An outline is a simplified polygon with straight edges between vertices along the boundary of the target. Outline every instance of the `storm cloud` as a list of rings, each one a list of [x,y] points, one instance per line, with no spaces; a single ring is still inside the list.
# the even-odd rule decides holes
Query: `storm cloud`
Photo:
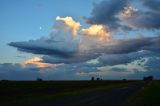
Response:
[[[84,18],[89,25],[91,25],[87,28],[82,28],[80,22],[76,21],[71,17],[64,17],[66,18],[58,17],[56,18],[58,22],[53,26],[52,31],[48,36],[35,40],[24,41],[18,42],[11,42],[7,45],[17,48],[17,50],[34,54],[42,55],[40,60],[38,62],[45,64],[58,65],[58,67],[48,67],[43,69],[43,72],[40,67],[34,68],[18,66],[11,64],[7,67],[5,64],[1,65],[0,70],[9,70],[13,68],[17,70],[29,70],[31,73],[33,70],[38,73],[47,72],[47,75],[54,75],[56,79],[74,79],[89,76],[95,76],[97,75],[106,76],[109,78],[120,78],[126,76],[137,78],[133,75],[141,74],[143,75],[147,75],[150,73],[147,71],[152,71],[155,69],[152,67],[159,67],[160,47],[160,36],[155,35],[151,37],[145,37],[147,36],[136,38],[137,37],[121,38],[115,38],[112,36],[112,32],[118,32],[119,29],[132,31],[136,29],[136,31],[146,29],[153,32],[160,29],[160,13],[158,12],[159,8],[157,4],[159,4],[158,0],[153,1],[149,0],[140,0],[145,9],[139,9],[135,8],[132,4],[132,0],[104,0],[99,3],[94,5],[93,9],[90,16]],[[154,73],[158,73],[156,70]]]
[[[155,12],[160,12],[159,9],[160,11],[160,7],[159,4],[160,6],[160,1],[158,0],[141,0],[144,5],[145,6],[152,10],[157,11]]]
[[[77,52],[78,44],[76,39],[72,37],[72,32],[71,34],[70,30],[65,30],[65,27],[60,23],[56,23],[58,24],[55,24],[56,29],[52,29],[54,30],[48,35],[50,36],[43,37],[39,38],[41,39],[33,40],[18,42],[12,42],[7,45],[9,45],[15,47],[20,51],[22,51],[30,53],[38,54],[49,55],[53,55],[63,57],[69,57],[73,55],[73,54]]]
[[[115,32],[119,30],[127,31],[130,30],[139,30],[139,28],[142,29],[151,29],[149,30],[159,29],[160,27],[160,20],[159,22],[160,16],[160,12],[159,14],[160,8],[160,1],[156,0],[140,0],[144,6],[145,8],[143,9],[139,8],[141,9],[134,8],[134,6],[132,4],[132,0],[131,1],[127,0],[104,0],[98,4],[94,4],[93,10],[92,11],[90,17],[85,17],[87,23],[91,24],[106,25],[106,30],[108,27],[108,29],[113,31]],[[151,11],[145,11],[149,9]],[[125,15],[122,15],[122,13],[125,13]],[[127,8],[128,7],[130,8]],[[126,15],[127,14],[129,15]]]
[[[118,17],[117,16],[118,13],[124,9],[124,7],[128,5],[129,1],[130,0],[103,0],[102,2],[98,4],[94,4],[93,11],[92,9],[91,16],[87,18],[86,19],[87,23],[92,24],[97,24],[108,25],[106,26],[110,29],[108,30],[114,30],[118,28],[120,26]]]
[[[43,50],[44,51],[46,56],[44,56],[42,57],[44,62],[51,63],[64,63],[68,64],[71,63],[82,62],[97,58],[100,56],[103,57],[104,55],[102,54],[105,54],[111,57],[116,57],[118,54],[120,57],[127,58],[125,57],[129,54],[128,53],[132,54],[132,52],[136,52],[144,50],[153,52],[158,53],[160,52],[160,46],[159,48],[160,42],[160,37],[147,37],[149,38],[144,38],[126,39],[120,39],[114,40],[116,39],[111,40],[111,42],[105,42],[97,44],[96,42],[90,42],[89,41],[90,45],[88,45],[85,43],[80,43],[78,47],[77,44],[78,43],[70,43],[70,46],[63,43],[64,47],[60,48],[57,49],[57,45],[60,43],[58,42],[49,43],[44,40],[44,41],[39,42],[39,40],[31,42],[32,41],[26,42],[18,42],[10,43],[9,45],[13,46],[18,48],[18,50],[28,51],[34,54],[36,50],[36,54],[44,54]],[[54,44],[52,47],[50,46],[53,44]],[[75,49],[70,49],[73,47]],[[70,50],[73,50],[71,53]]]
[[[120,19],[122,24],[132,28],[135,29],[140,29],[138,28],[144,29],[148,29],[152,30],[156,29],[160,29],[160,20],[159,22],[160,17],[160,13],[148,12],[150,11],[146,12],[142,11],[136,11],[138,12],[134,12],[131,16],[120,16]]]

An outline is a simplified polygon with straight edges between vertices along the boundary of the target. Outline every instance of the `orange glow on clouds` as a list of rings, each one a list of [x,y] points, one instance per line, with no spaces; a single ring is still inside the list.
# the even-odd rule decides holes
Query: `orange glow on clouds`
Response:
[[[79,22],[75,22],[72,17],[68,17],[62,18],[58,16],[57,15],[56,20],[63,21],[64,21],[64,22],[69,28],[70,29],[71,29],[73,35],[77,35],[79,27],[81,26]]]
[[[34,57],[34,58],[27,60],[21,65],[24,67],[26,67],[28,65],[34,65],[40,68],[51,67],[56,67],[57,65],[56,64],[52,64],[40,62],[42,61],[42,59],[38,57]]]
[[[106,31],[105,28],[105,26],[101,25],[92,25],[88,28],[84,29],[81,30],[82,34],[91,36],[95,36],[99,38],[101,40],[107,40],[111,37],[111,33]]]
[[[91,26],[87,28],[83,28],[79,30],[77,29],[79,29],[81,25],[80,22],[78,22],[74,21],[72,17],[68,17],[68,16],[63,18],[59,16],[58,17],[57,15],[56,20],[61,21],[63,21],[65,25],[65,27],[68,31],[68,29],[71,30],[72,34],[72,35],[83,34],[81,35],[86,35],[94,37],[98,37],[96,38],[99,39],[101,41],[106,41],[110,40],[111,36],[111,32],[107,31],[106,32],[106,27],[103,25],[98,25],[94,24],[96,25],[91,25]]]

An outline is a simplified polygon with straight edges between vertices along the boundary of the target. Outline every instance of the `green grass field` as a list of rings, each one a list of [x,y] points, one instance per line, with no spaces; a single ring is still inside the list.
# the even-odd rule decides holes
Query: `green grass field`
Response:
[[[0,84],[0,93],[1,97],[0,102],[0,106],[14,106],[12,105],[21,106],[27,106],[31,104],[38,103],[36,102],[48,100],[65,96],[70,96],[77,95],[85,93],[92,92],[100,90],[106,90],[111,89],[116,87],[120,87],[126,85],[138,82],[136,81],[1,81]]]

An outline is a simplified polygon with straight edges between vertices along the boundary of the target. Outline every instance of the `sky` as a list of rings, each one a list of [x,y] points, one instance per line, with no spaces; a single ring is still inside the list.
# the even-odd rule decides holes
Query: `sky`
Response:
[[[71,0],[65,1],[67,0],[0,0],[0,51],[0,79],[17,80],[35,80],[38,76],[46,80],[89,80],[92,76],[107,79],[141,79],[145,76],[153,75],[155,79],[160,79],[160,29],[160,0]]]

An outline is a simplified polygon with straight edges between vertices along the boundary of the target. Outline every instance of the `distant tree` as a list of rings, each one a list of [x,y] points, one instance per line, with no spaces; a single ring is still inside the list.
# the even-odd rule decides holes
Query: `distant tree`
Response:
[[[91,77],[91,80],[94,81],[96,79],[93,77]]]
[[[144,77],[143,80],[145,81],[149,81],[153,80],[153,76],[147,76],[149,77]]]
[[[97,78],[98,82],[100,79],[101,78]]]
[[[43,81],[43,79],[38,77],[37,80],[38,81]]]
[[[1,80],[2,82],[6,82],[10,80]]]
[[[128,80],[124,78],[125,79],[121,79],[124,81]]]

